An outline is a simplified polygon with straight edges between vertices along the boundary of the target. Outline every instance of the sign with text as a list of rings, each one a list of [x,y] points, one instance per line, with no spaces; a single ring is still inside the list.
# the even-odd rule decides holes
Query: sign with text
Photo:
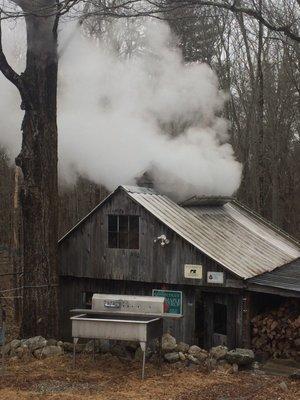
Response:
[[[190,279],[202,279],[202,265],[185,264],[184,267],[184,277]]]
[[[165,313],[182,315],[182,292],[180,291],[165,290],[157,289],[153,289],[152,292],[152,296],[162,297],[166,298],[165,299],[166,308]]]
[[[208,271],[207,274],[207,283],[220,284],[224,284],[224,273],[222,272]]]

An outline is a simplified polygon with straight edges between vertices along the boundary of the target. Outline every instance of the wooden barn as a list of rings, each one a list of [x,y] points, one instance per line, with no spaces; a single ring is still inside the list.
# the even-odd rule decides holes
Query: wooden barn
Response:
[[[198,344],[207,348],[224,342],[229,348],[250,346],[250,321],[254,314],[262,310],[263,306],[275,304],[288,297],[300,298],[300,248],[296,241],[236,201],[228,198],[203,198],[195,196],[179,205],[166,196],[156,193],[152,188],[120,186],[95,208],[59,241],[59,252],[61,299],[60,319],[61,329],[64,338],[70,337],[69,309],[88,307],[92,294],[96,292],[147,295],[157,294],[159,289],[174,297],[175,305],[173,312],[183,312],[183,319],[169,321],[165,327],[178,339],[191,344]]]

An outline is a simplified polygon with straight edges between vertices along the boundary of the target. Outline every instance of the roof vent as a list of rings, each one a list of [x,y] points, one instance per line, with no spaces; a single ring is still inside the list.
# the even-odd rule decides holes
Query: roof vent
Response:
[[[221,206],[233,200],[232,197],[226,196],[200,196],[196,195],[180,203],[180,206],[184,207],[201,206]]]

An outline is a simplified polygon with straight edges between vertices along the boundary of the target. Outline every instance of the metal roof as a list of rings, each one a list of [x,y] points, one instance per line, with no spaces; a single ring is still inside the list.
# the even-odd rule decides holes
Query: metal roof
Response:
[[[278,268],[270,272],[265,273],[261,275],[250,279],[248,284],[253,284],[262,286],[273,287],[280,289],[292,291],[300,293],[300,259],[298,259],[284,266]]]
[[[145,208],[167,226],[201,251],[241,278],[247,279],[274,269],[300,257],[300,248],[298,244],[278,229],[236,202],[232,201],[223,205],[183,207],[178,205],[166,196],[158,194],[154,190],[146,188],[123,186],[130,197]]]
[[[286,234],[234,200],[224,203],[220,202],[216,205],[201,205],[185,207],[179,205],[164,195],[159,194],[150,188],[131,186],[120,186],[116,190],[123,190],[127,192],[128,196],[147,210],[154,216],[188,242],[227,269],[241,278],[248,279],[269,271],[286,264],[300,257],[300,249],[299,244]],[[68,236],[110,198],[116,192],[113,192],[101,203],[96,207],[82,220],[65,235],[59,242],[64,240]],[[185,202],[181,204],[196,204],[192,202]]]

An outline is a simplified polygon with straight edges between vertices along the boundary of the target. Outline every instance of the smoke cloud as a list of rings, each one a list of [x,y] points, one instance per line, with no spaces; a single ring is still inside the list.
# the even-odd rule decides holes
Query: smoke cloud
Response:
[[[98,41],[85,37],[75,27],[64,28],[61,34],[61,47],[63,51],[60,61],[58,111],[59,141],[59,165],[61,181],[72,183],[80,174],[111,189],[120,184],[134,184],[137,177],[146,171],[150,171],[157,189],[181,199],[192,194],[213,195],[230,195],[240,186],[241,166],[236,160],[231,146],[228,142],[228,122],[219,116],[227,96],[219,91],[217,77],[207,65],[199,63],[184,64],[180,50],[174,47],[172,36],[166,23],[148,22],[142,28],[139,47],[129,56],[121,56],[105,41]],[[15,89],[0,76],[0,140],[14,156],[19,150],[21,113],[17,108],[19,100]]]

